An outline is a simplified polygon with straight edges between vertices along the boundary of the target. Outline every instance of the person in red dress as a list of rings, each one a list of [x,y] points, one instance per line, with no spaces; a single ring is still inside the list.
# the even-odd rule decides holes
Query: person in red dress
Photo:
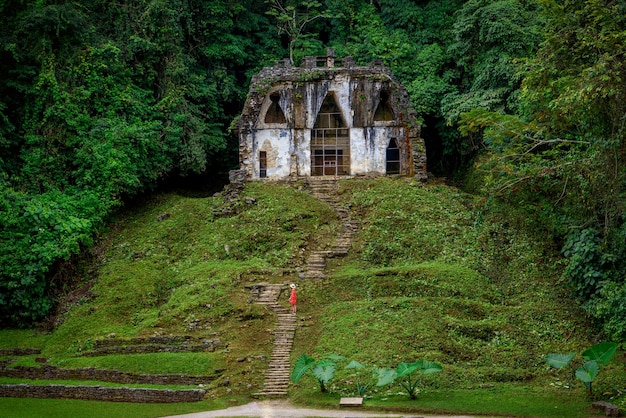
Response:
[[[291,290],[291,294],[289,298],[289,302],[291,303],[292,307],[292,313],[295,314],[296,314],[296,308],[297,298],[296,289],[296,285],[292,283],[291,285],[290,283]]]

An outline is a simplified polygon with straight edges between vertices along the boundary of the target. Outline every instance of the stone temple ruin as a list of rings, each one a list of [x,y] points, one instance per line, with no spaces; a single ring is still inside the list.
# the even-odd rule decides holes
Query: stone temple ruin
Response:
[[[339,66],[335,66],[334,52],[330,48],[326,57],[305,57],[302,67],[293,67],[288,60],[279,61],[272,67],[266,67],[252,79],[250,90],[245,106],[236,126],[239,138],[240,169],[248,180],[293,178],[315,176],[397,175],[413,176],[426,181],[426,155],[424,142],[420,137],[420,127],[404,87],[393,79],[390,69],[375,61],[368,66],[355,66],[351,57],[344,58]]]

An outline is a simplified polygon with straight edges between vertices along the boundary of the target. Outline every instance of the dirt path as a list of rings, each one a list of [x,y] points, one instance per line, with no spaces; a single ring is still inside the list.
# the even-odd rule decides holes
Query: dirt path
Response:
[[[233,417],[251,417],[274,418],[352,418],[368,417],[373,418],[379,417],[412,418],[425,418],[444,417],[440,415],[408,414],[366,412],[348,408],[340,410],[329,410],[311,409],[295,407],[285,400],[272,400],[255,402],[222,410],[202,412],[176,416],[178,418],[210,418]],[[467,415],[454,417],[449,415],[444,416],[448,418],[474,418]]]

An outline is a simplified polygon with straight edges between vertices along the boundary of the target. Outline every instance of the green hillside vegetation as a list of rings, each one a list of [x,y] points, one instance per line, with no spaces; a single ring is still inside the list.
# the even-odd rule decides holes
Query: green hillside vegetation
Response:
[[[16,364],[35,365],[34,357],[50,357],[50,364],[66,367],[98,367],[141,373],[181,373],[219,376],[209,387],[209,400],[195,404],[168,406],[179,413],[245,403],[261,386],[272,343],[270,331],[276,319],[266,307],[254,303],[247,285],[262,282],[299,284],[298,326],[292,361],[304,352],[318,358],[335,352],[370,366],[394,367],[400,362],[426,358],[444,365],[443,372],[423,379],[417,401],[411,401],[395,387],[372,388],[367,406],[397,410],[533,416],[588,416],[588,397],[570,372],[549,370],[543,358],[548,353],[581,351],[602,339],[571,297],[571,290],[561,278],[563,267],[559,252],[544,234],[533,214],[434,182],[424,185],[407,178],[350,179],[340,183],[339,196],[361,223],[349,255],[329,262],[324,280],[299,280],[299,272],[309,251],[330,247],[340,224],[331,207],[309,195],[302,184],[249,183],[238,198],[227,200],[220,196],[200,198],[165,192],[145,199],[111,225],[94,248],[93,276],[83,278],[93,285],[70,304],[55,330],[47,335],[34,330],[0,331],[0,348],[41,347],[41,355],[24,357]],[[164,353],[83,357],[99,340],[155,335],[183,335],[220,339],[223,346],[210,353]],[[291,387],[290,398],[300,404],[335,406],[339,396],[354,396],[354,375],[339,369],[327,395],[321,395],[316,383],[308,378]],[[626,377],[623,365],[617,358],[598,377],[596,392],[624,408],[623,383]],[[10,406],[11,399],[0,399],[0,409]],[[287,306],[287,294],[281,300]]]

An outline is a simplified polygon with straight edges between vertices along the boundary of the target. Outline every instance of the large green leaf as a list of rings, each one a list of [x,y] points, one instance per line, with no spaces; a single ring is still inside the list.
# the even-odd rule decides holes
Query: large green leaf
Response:
[[[364,365],[359,362],[355,360],[352,360],[348,365],[343,368],[346,369],[361,369],[365,367]]]
[[[421,362],[421,373],[425,375],[437,373],[442,371],[443,367],[439,364],[435,362],[425,360]]]
[[[397,370],[397,377],[399,378],[411,374],[417,370],[421,369],[421,361],[417,361],[419,362],[408,363],[402,362],[398,365]]]
[[[376,370],[376,371],[378,375],[378,380],[376,384],[376,386],[384,386],[391,383],[396,379],[397,375],[397,374],[396,370],[391,369],[387,368],[380,368]]]
[[[545,357],[546,362],[551,366],[558,369],[562,368],[566,366],[571,362],[575,355],[575,353],[561,354],[556,353],[554,354],[550,354]]]
[[[315,363],[315,358],[310,357],[306,354],[302,354],[296,362],[292,371],[291,378],[291,382],[297,383],[311,368]]]
[[[619,344],[612,342],[604,342],[597,344],[582,353],[582,357],[587,360],[595,360],[600,364],[606,366],[610,361],[616,352]]]
[[[595,359],[587,362],[581,367],[576,370],[576,377],[584,383],[591,383],[599,373],[599,366]]]
[[[331,366],[335,366],[336,364],[336,362],[332,360],[328,359],[322,359],[317,362],[316,367],[327,368],[325,367]]]
[[[335,369],[335,364],[329,364],[325,366],[321,366],[318,364],[313,370],[315,377],[321,382],[327,384],[334,377]]]
[[[331,354],[329,355],[324,357],[325,360],[331,360],[334,362],[336,362],[345,359],[345,356],[340,355],[336,354]]]

